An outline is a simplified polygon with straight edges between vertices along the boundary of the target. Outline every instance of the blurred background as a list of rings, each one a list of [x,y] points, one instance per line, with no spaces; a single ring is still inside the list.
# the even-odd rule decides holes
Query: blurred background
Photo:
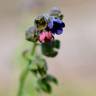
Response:
[[[49,10],[53,7],[59,7],[62,11],[64,14],[64,21],[66,25],[64,32],[65,33],[58,37],[61,41],[61,48],[57,57],[53,59],[49,58],[47,59],[49,68],[49,73],[53,74],[57,77],[59,81],[59,85],[58,86],[54,86],[52,95],[49,96],[96,96],[96,11],[96,1],[94,0],[0,0],[0,96],[16,96],[16,95],[18,88],[19,77],[21,70],[22,66],[20,66],[21,62],[19,57],[21,56],[20,53],[25,49],[24,45],[25,40],[24,35],[25,35],[25,31],[28,27],[33,25],[33,23],[34,17],[40,14]],[[37,96],[33,94],[32,96]]]

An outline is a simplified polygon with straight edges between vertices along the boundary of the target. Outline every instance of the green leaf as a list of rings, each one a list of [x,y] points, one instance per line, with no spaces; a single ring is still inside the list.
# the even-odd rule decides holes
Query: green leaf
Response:
[[[56,47],[59,47],[55,45],[58,43],[50,42],[46,42],[48,43],[42,43],[42,46],[41,47],[43,55],[44,55],[48,57],[54,57],[59,53],[53,49]],[[54,48],[54,46],[55,46],[55,47]]]
[[[52,91],[51,85],[47,82],[43,80],[38,80],[38,82],[40,89],[46,93],[49,93],[49,95]]]
[[[52,75],[48,75],[47,74],[46,79],[48,82],[53,82],[54,84],[58,84],[58,80],[53,76]]]
[[[29,69],[33,70],[37,70],[38,68],[37,63],[36,65],[33,61],[33,63],[29,65]]]
[[[22,57],[23,55],[24,59],[28,60],[32,58],[31,51],[30,49],[27,49],[22,52]]]
[[[54,40],[53,42],[54,48],[55,48],[59,49],[60,47],[60,41],[58,40]]]
[[[38,68],[36,64],[34,63],[29,65],[29,70],[31,70],[31,72],[32,72],[36,75],[38,71]]]
[[[47,65],[46,60],[40,57],[37,58],[38,62],[38,71],[41,76],[45,76],[47,72],[48,68]]]
[[[33,73],[37,73],[42,76],[42,77],[46,75],[47,71],[47,64],[45,59],[44,59],[39,56],[35,56],[32,60],[32,65],[31,63],[29,67],[30,69]]]
[[[56,57],[58,53],[57,51],[53,51],[48,55],[51,57]]]
[[[47,71],[47,69],[46,60],[39,57],[38,62],[38,67],[42,69],[42,68],[46,68]]]
[[[43,69],[38,69],[39,74],[43,77],[47,74],[47,70],[45,70],[42,68]]]

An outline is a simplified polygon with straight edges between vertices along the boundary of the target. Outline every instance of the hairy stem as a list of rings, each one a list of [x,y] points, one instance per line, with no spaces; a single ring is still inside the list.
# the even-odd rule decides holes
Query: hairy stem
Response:
[[[26,78],[27,78],[29,71],[29,66],[32,62],[32,60],[29,60],[28,63],[27,67],[26,67],[24,71],[23,69],[23,71],[20,78],[20,82],[18,94],[17,96],[22,96],[23,92],[23,90]],[[35,53],[35,50],[37,45],[38,44],[34,43],[31,53],[32,57]]]

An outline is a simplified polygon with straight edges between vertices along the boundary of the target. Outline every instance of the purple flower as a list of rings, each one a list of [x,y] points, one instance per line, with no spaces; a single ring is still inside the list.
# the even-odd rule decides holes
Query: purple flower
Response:
[[[59,35],[63,33],[63,29],[65,26],[64,22],[61,20],[59,19],[61,18],[56,18],[52,16],[50,16],[50,20],[46,29],[46,30],[50,30],[53,34],[58,34]]]

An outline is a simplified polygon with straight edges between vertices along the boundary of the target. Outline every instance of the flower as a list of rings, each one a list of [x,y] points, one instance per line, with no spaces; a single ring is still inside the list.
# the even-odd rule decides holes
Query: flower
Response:
[[[50,11],[50,16],[54,16],[56,18],[60,18],[62,20],[63,19],[63,15],[60,10],[59,8],[55,7],[51,9],[53,10]]]
[[[43,43],[51,41],[53,38],[52,32],[48,31],[49,32],[46,31],[44,31],[40,33],[39,36],[39,41]]]
[[[35,42],[38,40],[38,31],[37,31],[35,26],[31,26],[33,27],[29,27],[26,31],[26,36],[25,34],[26,40],[30,41]]]
[[[50,30],[53,34],[58,34],[59,35],[63,33],[63,29],[65,26],[64,22],[61,20],[59,19],[61,18],[55,18],[54,16],[50,16],[50,20],[46,29],[46,30]]]
[[[47,20],[45,16],[41,15],[42,16],[38,16],[35,20],[34,22],[36,27],[38,31],[44,30],[46,28],[47,24]]]

